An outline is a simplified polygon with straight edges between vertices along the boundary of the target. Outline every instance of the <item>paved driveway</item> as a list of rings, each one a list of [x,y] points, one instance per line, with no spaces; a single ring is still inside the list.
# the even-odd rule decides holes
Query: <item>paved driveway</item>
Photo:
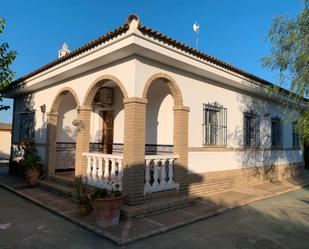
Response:
[[[269,199],[260,201],[221,215],[153,237],[130,244],[127,248],[157,248],[205,248],[210,249],[214,248],[257,249],[277,249],[281,248],[292,249],[309,249],[309,188],[305,188]],[[58,248],[73,249],[86,248],[118,248],[111,242],[95,235],[5,190],[0,188],[0,248],[32,249],[41,248],[45,249]]]

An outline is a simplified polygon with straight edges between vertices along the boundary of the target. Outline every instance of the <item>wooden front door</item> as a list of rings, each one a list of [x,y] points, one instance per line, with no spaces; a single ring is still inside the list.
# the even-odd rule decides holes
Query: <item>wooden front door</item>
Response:
[[[103,111],[103,149],[103,153],[108,154],[112,154],[113,150],[113,126],[114,116],[113,111]]]

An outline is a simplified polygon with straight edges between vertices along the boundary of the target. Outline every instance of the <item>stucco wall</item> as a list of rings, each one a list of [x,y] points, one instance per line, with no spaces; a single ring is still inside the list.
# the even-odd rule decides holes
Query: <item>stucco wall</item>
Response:
[[[59,107],[58,113],[57,128],[57,142],[75,142],[76,138],[76,129],[77,128],[72,125],[73,120],[77,118],[77,109],[76,111],[77,105],[73,96],[70,94],[66,94],[63,99]]]
[[[157,80],[149,87],[148,94],[148,102],[146,112],[146,144],[173,145],[173,124],[174,120],[173,115],[173,110],[174,102],[166,83],[159,80]]]
[[[35,111],[35,141],[37,144],[37,148],[44,161],[45,159],[46,127],[47,118],[46,113],[50,112],[54,101],[57,95],[65,88],[72,88],[76,94],[77,100],[79,105],[82,105],[89,90],[96,81],[99,78],[105,75],[111,75],[119,79],[126,88],[127,93],[131,96],[134,92],[134,80],[135,64],[134,60],[128,60],[126,59],[109,66],[90,71],[89,73],[80,75],[72,79],[72,78],[36,92],[26,95],[15,97],[14,129],[13,131],[14,143],[19,143],[19,119],[20,113],[30,109]],[[117,135],[115,141],[119,141],[123,140],[123,133],[121,136],[121,128],[117,128]],[[122,122],[124,115],[120,112],[117,116],[116,126]],[[46,112],[45,114],[40,111],[40,106],[44,104],[46,105]]]
[[[7,130],[4,131],[0,130],[0,158],[3,158],[8,159],[10,155],[11,137],[11,131],[7,131]]]
[[[65,87],[71,87],[75,92],[80,106],[83,102],[90,87],[102,75],[112,75],[120,80],[125,87],[128,97],[142,97],[146,81],[155,73],[166,73],[175,80],[181,91],[184,105],[190,107],[189,120],[189,148],[203,148],[202,142],[203,104],[217,102],[227,108],[227,148],[242,148],[243,118],[243,112],[252,110],[260,115],[261,121],[261,148],[268,148],[270,144],[270,125],[271,117],[278,116],[283,119],[287,116],[279,104],[248,94],[243,91],[226,86],[221,83],[164,65],[160,63],[139,57],[138,59],[126,59],[105,67],[96,69],[80,75],[27,96],[17,98],[15,102],[16,108],[15,117],[21,111],[25,110],[27,105],[36,110],[36,128],[35,139],[37,143],[45,144],[46,115],[40,112],[40,105],[45,104],[48,113],[57,94]],[[298,162],[302,161],[302,155],[300,150],[284,150],[273,152],[269,156],[266,152],[226,151],[222,152],[194,151],[189,151],[189,170],[193,172],[205,172],[254,166],[253,158],[257,158],[257,163]],[[147,114],[147,128],[146,143],[173,144],[173,100],[165,84],[159,81],[149,87]],[[119,97],[120,93],[119,88],[115,93],[114,143],[123,143],[123,126],[124,114],[122,102]],[[100,142],[102,121],[98,110],[94,110],[91,119],[91,142]],[[291,122],[286,122],[283,127],[283,148],[292,148],[292,131]],[[14,125],[14,141],[18,141],[18,117]],[[153,120],[158,116],[157,123]],[[43,146],[39,151],[44,151]]]
[[[279,116],[283,121],[283,148],[292,148],[292,129],[291,120],[296,117],[291,115],[292,111],[287,112],[280,104],[257,96],[253,96],[243,91],[223,85],[224,84],[209,79],[196,76],[190,73],[178,70],[144,58],[139,58],[138,66],[139,71],[136,89],[137,96],[142,96],[145,84],[149,77],[157,73],[165,73],[172,77],[180,87],[183,98],[184,105],[190,107],[189,120],[189,148],[200,148],[202,151],[189,151],[189,171],[198,173],[256,166],[264,164],[265,165],[277,163],[298,162],[302,162],[302,151],[298,149],[293,151],[289,150],[273,151],[234,151],[230,152],[226,151],[215,152],[203,151],[203,104],[217,102],[227,108],[227,148],[239,148],[243,147],[243,112],[252,111],[260,115],[260,130],[261,148],[269,148],[271,144],[271,117]]]

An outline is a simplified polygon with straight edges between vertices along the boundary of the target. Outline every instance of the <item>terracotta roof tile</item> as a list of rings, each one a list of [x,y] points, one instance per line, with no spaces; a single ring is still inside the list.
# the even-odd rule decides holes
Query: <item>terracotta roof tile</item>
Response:
[[[87,51],[108,41],[124,33],[129,29],[129,25],[128,24],[124,24],[118,28],[101,36],[98,38],[89,42],[82,46],[72,51],[66,55],[47,64],[23,76],[12,82],[13,87],[17,86],[25,80],[33,76],[51,68],[61,63],[77,56]]]
[[[228,70],[242,76],[246,78],[262,84],[266,86],[275,87],[272,83],[252,74],[223,61],[196,49],[176,40],[153,29],[149,27],[143,25],[139,23],[138,28],[141,33],[152,38],[163,42],[171,46],[191,55],[214,64],[220,67]],[[129,25],[127,21],[127,23],[112,31],[107,33],[92,41],[82,46],[62,57],[53,61],[18,79],[14,81],[11,85],[13,88],[18,86],[25,80],[33,76],[51,68],[61,63],[77,56],[87,51],[112,39],[124,33],[129,29]],[[276,86],[281,92],[286,94],[290,94],[290,91],[280,87]],[[136,16],[132,15],[126,19],[130,21],[130,17],[140,19]],[[308,99],[304,98],[305,101],[309,101]]]
[[[0,123],[0,131],[7,130],[9,131],[12,130],[12,124],[2,123]]]

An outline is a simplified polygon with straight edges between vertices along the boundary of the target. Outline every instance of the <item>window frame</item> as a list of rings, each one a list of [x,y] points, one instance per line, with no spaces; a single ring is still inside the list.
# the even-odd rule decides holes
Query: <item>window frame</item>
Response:
[[[276,116],[271,118],[271,147],[274,148],[279,148],[283,146],[283,128],[282,121],[280,117]],[[274,128],[276,128],[276,132],[274,132]],[[275,127],[273,124],[273,123],[276,125]]]
[[[227,146],[227,108],[223,107],[223,106],[216,102],[213,103],[203,104],[203,140],[202,142],[203,146],[209,146],[213,147],[220,146]],[[217,124],[213,124],[216,122],[210,122],[209,120],[214,118],[213,114],[216,113],[216,116]],[[216,133],[215,135],[213,134]]]
[[[257,114],[252,111],[248,112],[244,112],[243,115],[243,146],[246,147],[260,147],[260,115]],[[249,129],[248,131],[247,123],[248,122],[246,122],[249,117],[253,123],[254,124],[250,124],[253,126],[253,131],[251,126]],[[247,136],[249,132],[250,130],[250,135],[249,140]],[[252,133],[253,135],[253,143],[252,140]],[[249,143],[246,142],[250,141],[249,142]]]
[[[299,134],[295,131],[295,127],[297,123],[295,120],[293,123],[292,121],[292,147],[297,148],[301,147],[300,146],[300,139]]]
[[[31,110],[29,111],[20,112],[19,115],[19,131],[18,138],[19,136],[19,141],[26,140],[31,140],[31,141],[35,139],[35,129],[36,115],[36,111],[34,110]],[[30,115],[30,114],[34,116],[30,118],[32,119],[32,125],[25,125],[25,122],[30,120],[31,119],[28,117],[23,117],[23,115]]]

